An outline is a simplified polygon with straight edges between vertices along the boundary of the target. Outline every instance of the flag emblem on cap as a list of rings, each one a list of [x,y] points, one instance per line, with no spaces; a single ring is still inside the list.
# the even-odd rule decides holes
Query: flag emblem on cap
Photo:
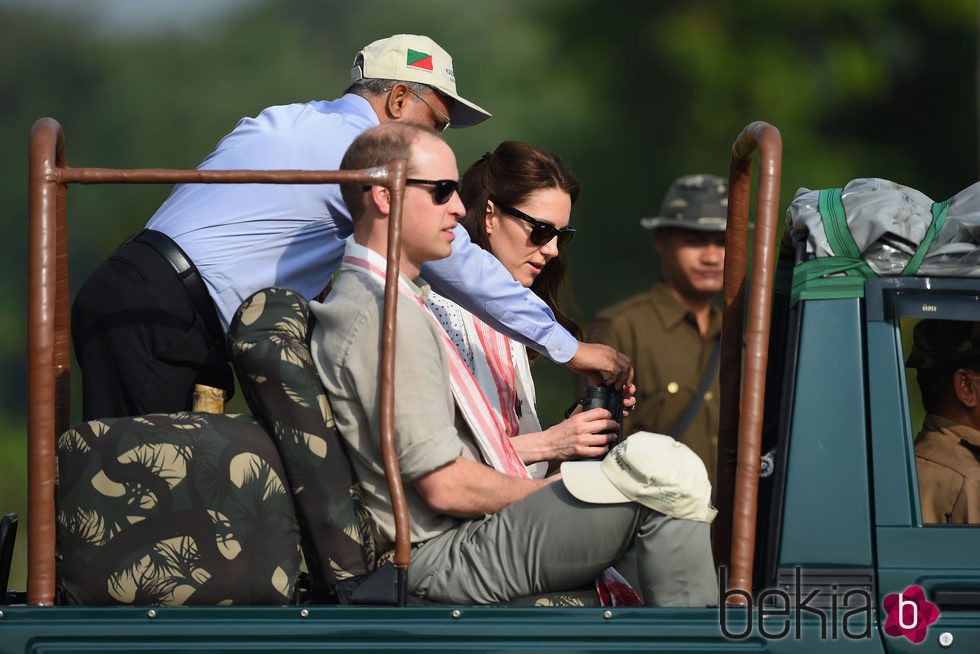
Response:
[[[429,54],[411,49],[407,49],[407,59],[406,63],[408,67],[423,69],[431,71],[433,70],[433,63],[432,56]]]

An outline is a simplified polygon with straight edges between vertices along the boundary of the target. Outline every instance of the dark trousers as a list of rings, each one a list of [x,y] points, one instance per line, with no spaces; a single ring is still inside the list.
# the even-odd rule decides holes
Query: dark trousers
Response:
[[[213,345],[204,321],[198,314],[187,290],[170,264],[153,249],[141,242],[127,242],[121,246],[86,279],[72,305],[71,326],[74,351],[82,374],[83,420],[192,409],[194,384],[204,384],[225,389],[230,396],[234,386],[232,374],[224,348]]]

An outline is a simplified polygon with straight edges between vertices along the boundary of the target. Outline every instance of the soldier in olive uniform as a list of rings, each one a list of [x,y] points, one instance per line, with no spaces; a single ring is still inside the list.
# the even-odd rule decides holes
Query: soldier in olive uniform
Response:
[[[963,321],[923,320],[915,326],[913,347],[906,365],[917,369],[923,405],[927,412],[922,429],[914,443],[923,523],[955,524],[980,523],[980,323]]]
[[[719,416],[719,397],[717,367],[717,348],[720,341],[721,317],[715,299],[723,284],[728,185],[726,179],[713,175],[700,174],[681,177],[671,184],[658,216],[640,219],[642,226],[653,231],[653,245],[662,262],[661,277],[650,290],[603,310],[597,316],[590,336],[596,341],[610,345],[631,357],[635,368],[636,406],[624,423],[625,435],[641,430],[672,435],[685,443],[701,457],[714,484]]]

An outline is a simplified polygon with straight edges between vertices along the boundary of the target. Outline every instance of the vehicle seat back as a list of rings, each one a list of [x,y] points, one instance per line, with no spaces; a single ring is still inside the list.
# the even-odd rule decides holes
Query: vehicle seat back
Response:
[[[285,288],[270,288],[257,292],[243,302],[233,319],[229,332],[233,365],[244,397],[254,415],[266,425],[281,455],[293,492],[301,529],[304,555],[313,581],[313,600],[347,602],[353,589],[377,567],[377,560],[373,524],[364,506],[358,486],[309,350],[310,314],[307,301],[295,292]]]
[[[281,460],[264,427],[250,416],[184,412],[95,420],[70,428],[57,439],[56,530],[56,586],[59,603],[83,605],[147,605],[286,604],[292,602],[301,562],[299,528]]]

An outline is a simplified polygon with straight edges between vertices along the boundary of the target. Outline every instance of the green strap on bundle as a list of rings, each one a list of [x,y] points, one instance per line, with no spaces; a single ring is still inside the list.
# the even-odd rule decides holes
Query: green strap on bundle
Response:
[[[901,276],[912,276],[916,274],[925,256],[933,241],[940,231],[945,223],[948,209],[952,199],[951,198],[943,202],[932,204],[932,211],[933,219],[923,239],[915,253],[901,273]]]
[[[828,242],[835,256],[854,260],[861,259],[861,252],[850,232],[846,219],[846,211],[842,201],[843,187],[819,191],[818,206]]]
[[[873,269],[864,260],[847,224],[846,213],[842,200],[843,187],[818,191],[818,206],[829,247],[833,253],[833,257],[815,258],[795,266],[783,262],[777,266],[776,288],[784,293],[789,292],[791,303],[795,305],[799,300],[863,297],[865,280],[877,276]],[[915,275],[931,245],[945,223],[950,200],[932,205],[933,219],[917,250],[900,274],[905,277]]]

